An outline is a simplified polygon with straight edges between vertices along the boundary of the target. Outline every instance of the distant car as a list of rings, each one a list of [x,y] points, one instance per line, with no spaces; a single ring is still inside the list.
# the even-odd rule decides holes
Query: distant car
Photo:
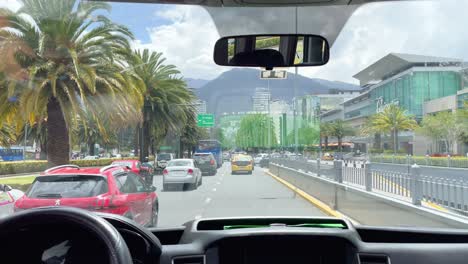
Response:
[[[174,159],[174,157],[172,153],[159,153],[156,158],[155,161],[155,166],[159,169],[161,170],[165,168],[167,164],[170,160]]]
[[[100,168],[81,168],[75,165],[62,165],[47,170],[35,179],[26,194],[16,201],[14,207],[15,212],[27,209],[48,206],[67,206],[76,207],[92,211],[110,213],[125,216],[142,225],[153,226],[157,225],[159,209],[158,198],[155,187],[145,184],[142,178],[127,168],[116,165],[112,165]]]
[[[142,176],[141,171],[142,173],[141,166],[141,162],[137,160],[117,160],[112,162],[112,165],[119,165],[124,166],[128,168],[133,172],[138,174],[141,176]]]
[[[197,189],[202,183],[202,174],[200,169],[196,165],[193,159],[173,159],[168,162],[166,167],[163,171],[163,189],[168,190],[171,185],[177,185],[185,187],[186,186],[190,187],[190,189]]]
[[[262,153],[258,154],[254,159],[254,163],[256,164],[260,164],[260,163],[263,158],[268,156],[268,154]]]
[[[217,171],[217,165],[216,160],[212,153],[195,153],[193,156],[198,168],[200,169],[203,175],[216,175]]]
[[[236,155],[231,162],[231,174],[242,173],[252,174],[252,172],[254,169],[254,162],[251,156],[247,155]]]
[[[90,155],[86,156],[82,159],[85,160],[94,160],[99,159],[99,156],[93,155]]]

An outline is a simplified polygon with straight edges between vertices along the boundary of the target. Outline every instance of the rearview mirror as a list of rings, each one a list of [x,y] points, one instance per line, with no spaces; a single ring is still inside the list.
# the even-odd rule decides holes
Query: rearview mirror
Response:
[[[223,37],[216,42],[214,52],[214,60],[216,64],[226,66],[249,67],[263,67],[269,70],[275,67],[310,66],[318,66],[326,64],[329,59],[329,45],[326,39],[317,35],[291,34],[282,34],[278,35],[250,35]]]

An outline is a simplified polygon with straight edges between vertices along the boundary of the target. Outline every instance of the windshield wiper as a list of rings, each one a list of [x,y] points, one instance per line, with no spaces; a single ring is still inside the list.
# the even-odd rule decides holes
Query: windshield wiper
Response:
[[[36,195],[36,197],[43,198],[62,198],[62,195],[58,193],[42,193],[44,194],[40,194]]]

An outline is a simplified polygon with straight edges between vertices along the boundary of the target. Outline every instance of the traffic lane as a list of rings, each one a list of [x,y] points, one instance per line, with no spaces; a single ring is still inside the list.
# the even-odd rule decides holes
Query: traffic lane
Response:
[[[326,216],[323,212],[288,188],[281,184],[266,173],[266,169],[255,167],[252,175],[242,174],[237,174],[233,175],[229,172],[222,177],[216,182],[217,186],[212,191],[208,198],[210,198],[202,213],[201,217],[225,217],[248,216]],[[226,168],[230,169],[230,164],[225,164]]]
[[[421,175],[435,177],[440,178],[455,179],[463,181],[468,181],[468,169],[454,168],[435,167],[425,166],[420,166]],[[410,172],[410,166],[403,164],[398,164],[376,163],[372,163],[371,166],[372,170],[380,170],[394,172],[406,173]]]
[[[200,218],[203,210],[207,203],[207,199],[211,196],[212,191],[218,184],[226,174],[228,170],[228,165],[225,163],[220,169],[219,167],[217,174],[213,176],[203,176],[202,179],[203,180],[202,185],[195,190],[182,190],[179,188],[175,188],[170,191],[163,190],[162,182],[163,176],[161,175],[154,176],[153,181],[153,185],[156,186],[159,202],[159,206],[158,227],[167,227],[179,225],[196,218]]]

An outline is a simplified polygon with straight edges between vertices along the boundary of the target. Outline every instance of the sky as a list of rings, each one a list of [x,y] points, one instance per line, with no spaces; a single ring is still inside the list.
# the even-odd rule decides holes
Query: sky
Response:
[[[319,67],[299,67],[299,73],[308,77],[355,83],[358,83],[352,76],[384,56],[391,52],[408,53],[456,58],[468,61],[468,37],[466,13],[468,9],[468,1],[446,0],[435,2],[420,1],[399,3],[391,2],[370,4],[357,9],[345,25],[332,47],[329,64]],[[181,71],[184,77],[204,79],[212,79],[230,68],[215,65],[212,58],[214,42],[220,37],[216,27],[207,11],[201,7],[168,5],[112,3],[112,11],[109,16],[114,21],[127,26],[134,32],[136,38],[133,42],[133,48],[147,48],[164,53],[168,63],[175,64]],[[0,7],[7,7],[16,10],[21,6],[18,0],[0,0]]]

